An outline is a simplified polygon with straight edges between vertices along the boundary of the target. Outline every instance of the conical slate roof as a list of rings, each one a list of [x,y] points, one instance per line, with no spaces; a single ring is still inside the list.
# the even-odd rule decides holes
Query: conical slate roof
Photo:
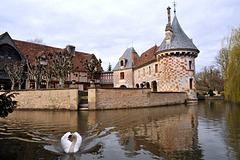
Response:
[[[134,48],[132,47],[128,48],[127,48],[122,56],[122,58],[126,59],[126,63],[124,69],[133,68],[134,66],[132,56],[132,52],[136,52],[137,53]],[[114,68],[113,70],[119,70],[120,68],[120,66],[119,61]],[[139,55],[137,54],[137,60],[139,59]]]
[[[199,51],[195,45],[193,44],[192,40],[188,38],[188,37],[184,32],[180,25],[176,16],[175,14],[172,24],[172,28],[173,32],[171,39],[171,42],[168,44],[166,44],[166,40],[165,38],[159,47],[159,48],[157,52],[168,50],[172,50],[183,49],[195,50],[196,52],[200,52]]]

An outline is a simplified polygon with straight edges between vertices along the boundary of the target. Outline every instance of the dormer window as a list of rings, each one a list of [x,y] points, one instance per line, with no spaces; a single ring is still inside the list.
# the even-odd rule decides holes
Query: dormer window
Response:
[[[124,61],[122,59],[120,62],[120,66],[124,66]]]
[[[40,58],[40,64],[43,65],[47,65],[48,64],[47,59],[45,55],[42,55]]]
[[[119,64],[121,69],[123,69],[126,64],[126,59],[122,57],[119,59]]]

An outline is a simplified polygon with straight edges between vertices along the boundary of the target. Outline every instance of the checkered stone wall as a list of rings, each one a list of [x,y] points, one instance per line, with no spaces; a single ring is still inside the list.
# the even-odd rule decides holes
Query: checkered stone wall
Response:
[[[134,87],[136,88],[136,84],[138,84],[140,86],[143,82],[148,83],[150,84],[150,88],[151,87],[151,83],[156,80],[156,74],[158,73],[155,73],[155,65],[159,63],[158,62],[154,62],[150,64],[134,70],[134,83],[135,83]]]
[[[127,87],[127,88],[131,88],[135,87],[133,85],[133,70],[131,69],[126,69],[124,70],[114,71],[114,87],[119,87],[123,85]],[[124,72],[124,79],[121,79],[120,77],[120,73],[123,72]]]
[[[195,62],[194,57],[186,56],[179,56],[171,55],[173,56],[169,56],[161,58],[159,62],[159,73],[157,73],[157,87],[158,91],[165,92],[187,92],[189,98],[196,98],[196,84],[194,75],[195,67]],[[192,89],[190,89],[190,79],[192,79]],[[189,61],[191,61],[191,68],[189,65]]]

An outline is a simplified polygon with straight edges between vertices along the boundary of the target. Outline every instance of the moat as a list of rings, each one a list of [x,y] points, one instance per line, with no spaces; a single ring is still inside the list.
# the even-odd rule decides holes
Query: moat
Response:
[[[127,110],[83,111],[50,111],[17,110],[4,119],[0,119],[0,157],[6,159],[71,159],[131,159],[230,159],[240,159],[240,105],[234,105],[220,100],[218,101],[201,101],[197,104],[187,105],[179,105]],[[60,143],[61,136],[68,131],[72,132],[76,131],[81,134],[83,141],[79,152],[72,154],[65,154],[62,149]]]

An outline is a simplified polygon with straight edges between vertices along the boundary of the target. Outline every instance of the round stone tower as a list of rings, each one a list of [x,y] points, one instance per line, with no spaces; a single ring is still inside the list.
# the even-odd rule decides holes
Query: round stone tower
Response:
[[[168,7],[168,24],[166,25],[165,34],[166,36],[156,53],[157,58],[159,66],[159,70],[157,83],[158,87],[158,91],[168,92],[187,92],[188,98],[193,100],[197,99],[196,92],[195,68],[195,59],[198,55],[199,51],[192,41],[184,32],[179,23],[176,15],[176,11],[174,9],[174,16],[172,25],[170,21],[171,17],[170,12],[171,7]]]

